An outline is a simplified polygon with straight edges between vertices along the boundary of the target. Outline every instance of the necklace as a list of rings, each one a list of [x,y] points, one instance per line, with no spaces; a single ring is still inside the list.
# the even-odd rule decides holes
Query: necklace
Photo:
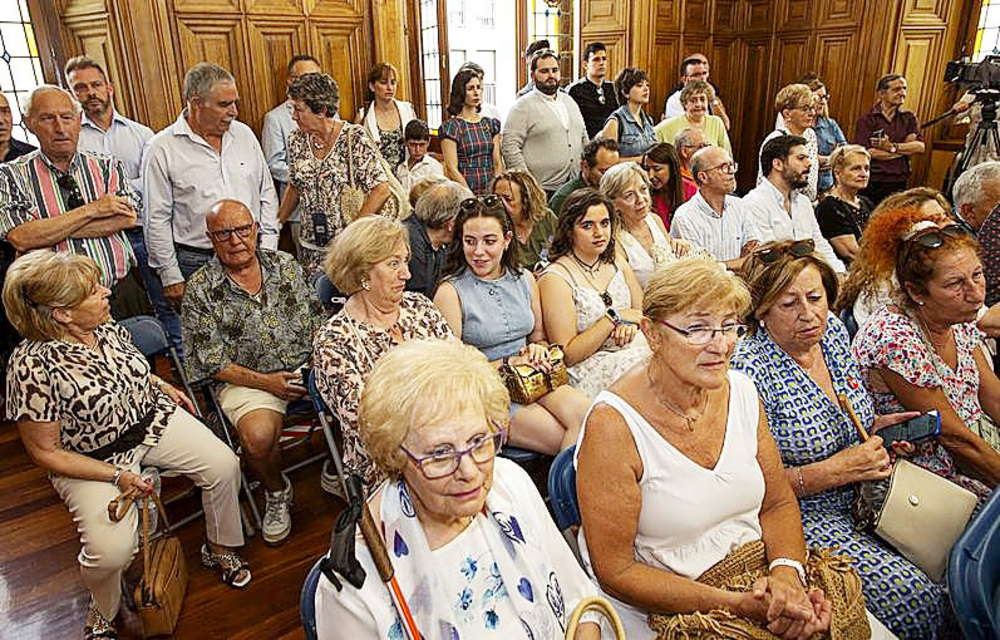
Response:
[[[646,376],[654,396],[660,405],[682,418],[685,422],[689,432],[694,432],[694,425],[703,416],[707,406],[708,395],[703,392],[703,398],[700,409],[687,413],[682,410],[674,403],[662,397],[653,381],[648,366],[646,369]]]
[[[600,256],[593,264],[589,264],[580,259],[572,250],[570,254],[578,266],[590,285],[592,289],[598,292],[601,300],[607,308],[612,308],[613,300],[606,287],[602,290],[597,284],[594,276],[599,272],[601,265]]]

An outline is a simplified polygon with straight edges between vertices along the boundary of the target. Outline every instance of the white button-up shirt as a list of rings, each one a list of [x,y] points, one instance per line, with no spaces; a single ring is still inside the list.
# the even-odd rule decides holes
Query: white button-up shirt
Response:
[[[699,190],[689,201],[677,208],[671,221],[670,233],[672,237],[684,239],[694,243],[710,252],[716,260],[727,261],[739,259],[746,244],[752,241],[760,241],[760,234],[750,217],[742,201],[738,197],[730,195],[725,196],[722,215],[716,212],[704,198]]]
[[[429,154],[425,154],[411,169],[409,166],[409,150],[407,150],[405,160],[396,170],[396,176],[402,185],[407,194],[414,185],[425,179],[438,177],[445,178],[442,164],[435,158]]]
[[[105,132],[83,112],[79,137],[78,148],[110,156],[121,162],[134,189],[141,192],[142,184],[140,173],[143,148],[155,134],[150,128],[140,123],[124,117],[112,108],[112,119],[109,127]]]
[[[174,123],[155,135],[148,145],[143,161],[143,190],[146,200],[144,229],[150,266],[157,270],[164,287],[184,281],[178,265],[174,245],[179,244],[211,250],[212,245],[206,234],[205,215],[214,203],[224,199],[236,200],[246,205],[260,225],[261,247],[276,250],[278,238],[277,213],[278,205],[276,192],[261,148],[251,129],[242,122],[233,121],[222,138],[221,154],[191,128],[186,121],[186,108]]]
[[[812,206],[807,196],[797,190],[791,191],[791,216],[785,209],[785,197],[769,179],[765,179],[760,183],[743,198],[744,205],[761,235],[762,242],[789,240],[813,239],[816,250],[835,272],[842,273],[846,271],[845,266],[821,232]]]
[[[290,178],[290,172],[287,160],[287,143],[290,133],[298,128],[292,117],[291,102],[287,100],[265,114],[263,122],[261,138],[262,149],[273,180],[280,183],[279,192],[279,200],[284,194],[284,190]],[[301,205],[296,207],[289,219],[292,222],[299,222],[301,218]]]

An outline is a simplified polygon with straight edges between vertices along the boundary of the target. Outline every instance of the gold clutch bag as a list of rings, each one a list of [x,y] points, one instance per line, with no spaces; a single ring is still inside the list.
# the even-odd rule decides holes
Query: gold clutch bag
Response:
[[[554,369],[549,373],[539,371],[529,365],[502,365],[499,372],[509,392],[511,401],[521,404],[529,404],[536,401],[545,394],[559,387],[568,383],[568,374],[564,359],[564,355],[560,345],[550,345],[548,355]]]

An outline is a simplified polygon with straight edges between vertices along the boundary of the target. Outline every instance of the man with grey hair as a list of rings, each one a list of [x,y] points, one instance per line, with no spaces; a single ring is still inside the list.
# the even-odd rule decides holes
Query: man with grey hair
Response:
[[[706,249],[719,261],[732,270],[740,269],[759,244],[761,236],[742,200],[732,194],[736,187],[735,175],[738,167],[727,150],[714,146],[709,146],[695,153],[692,159],[692,172],[699,186],[699,190],[691,199],[676,210],[672,219],[670,232],[672,237],[684,239]]]
[[[986,286],[986,305],[991,306],[1000,301],[1000,212],[996,211],[1000,203],[1000,162],[990,161],[975,166],[964,172],[956,181],[953,188],[954,211],[975,231],[980,246]]]
[[[691,159],[697,151],[710,146],[702,129],[684,128],[676,134],[674,141],[675,147],[681,160],[681,173],[685,202],[697,191],[698,187],[691,170]]]
[[[174,123],[155,135],[148,145],[143,160],[143,190],[146,201],[145,235],[150,264],[159,274],[167,301],[176,308],[183,298],[186,279],[213,257],[212,244],[204,233],[206,212],[219,200],[234,200],[246,205],[258,224],[261,248],[276,250],[278,237],[277,196],[263,152],[252,130],[237,119],[239,94],[234,78],[227,70],[213,63],[201,62],[189,69],[184,78],[184,98],[187,105]]]
[[[27,95],[22,108],[28,128],[38,139],[40,148],[0,166],[0,239],[5,239],[20,253],[40,249],[50,249],[86,255],[96,262],[101,274],[101,284],[111,290],[110,302],[113,317],[120,319],[144,310],[125,306],[120,285],[135,264],[133,251],[124,231],[135,226],[142,200],[132,186],[121,163],[107,156],[95,154],[78,148],[81,123],[81,107],[70,93],[56,86],[41,85]]]
[[[406,286],[407,290],[421,293],[432,299],[443,269],[446,257],[448,243],[452,240],[454,224],[463,201],[474,196],[468,188],[454,181],[446,180],[427,189],[420,197],[415,206],[414,213],[403,221],[409,234],[410,246],[410,256],[409,269],[411,276]]]

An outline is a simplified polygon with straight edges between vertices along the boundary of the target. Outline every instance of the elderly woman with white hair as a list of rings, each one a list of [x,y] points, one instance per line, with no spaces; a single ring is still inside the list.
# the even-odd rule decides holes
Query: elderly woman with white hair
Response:
[[[137,510],[129,510],[119,523],[108,519],[109,502],[130,489],[149,496],[154,490],[153,482],[140,472],[143,466],[179,471],[201,488],[208,540],[200,549],[203,564],[221,570],[224,583],[241,588],[251,581],[250,568],[233,549],[244,544],[237,499],[240,485],[239,461],[233,452],[190,413],[195,408],[188,397],[153,374],[145,357],[134,345],[129,332],[109,318],[108,289],[101,284],[99,267],[89,257],[39,250],[21,257],[10,267],[3,291],[4,303],[13,325],[24,338],[12,354],[7,373],[6,418],[13,421],[32,460],[48,472],[50,481],[70,512],[81,540],[79,559],[81,576],[91,596],[84,638],[118,639],[114,623],[121,602],[121,575],[135,554],[139,521]]]
[[[611,200],[621,223],[617,237],[619,254],[628,262],[641,286],[645,287],[655,270],[665,264],[688,254],[692,247],[689,241],[671,238],[662,220],[651,208],[650,182],[648,174],[636,162],[624,162],[610,168],[601,179],[600,187],[601,193]]]
[[[381,216],[369,216],[352,222],[334,241],[325,260],[326,273],[334,285],[349,297],[343,308],[323,324],[313,340],[313,365],[320,394],[339,419],[344,441],[344,460],[347,467],[362,476],[367,490],[373,490],[384,477],[362,444],[358,417],[358,408],[367,377],[381,357],[401,343],[411,339],[429,337],[444,338],[452,336],[446,320],[425,295],[404,290],[410,275],[408,264],[410,257],[407,231],[400,222]],[[339,494],[340,482],[326,466],[320,480],[325,491]]]
[[[447,180],[428,187],[418,198],[413,214],[402,221],[409,234],[410,253],[409,268],[411,277],[406,286],[407,291],[419,292],[432,300],[443,270],[447,255],[447,246],[452,238],[455,221],[462,201],[472,197],[472,192],[466,187],[454,181]]]
[[[505,440],[509,418],[509,396],[495,369],[477,349],[456,341],[421,339],[398,346],[382,358],[368,378],[361,400],[362,437],[367,450],[388,482],[380,486],[368,502],[377,529],[384,533],[395,577],[421,634],[429,640],[460,638],[563,638],[569,618],[580,601],[597,593],[551,519],[545,505],[529,476],[516,464],[497,456]],[[364,539],[357,535],[357,556],[368,577],[360,589],[345,583],[339,592],[330,582],[322,579],[316,595],[318,637],[360,639],[403,638],[402,622],[389,599]],[[599,639],[600,627],[586,613],[575,638]]]

